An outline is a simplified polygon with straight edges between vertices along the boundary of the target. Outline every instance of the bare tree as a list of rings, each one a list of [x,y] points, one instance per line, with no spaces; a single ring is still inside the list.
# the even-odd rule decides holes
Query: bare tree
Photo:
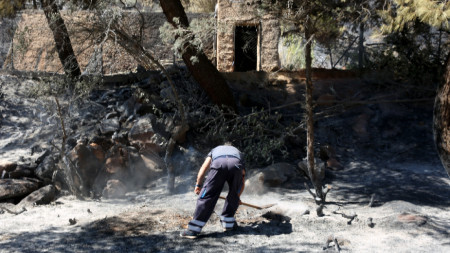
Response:
[[[181,47],[184,49],[181,53],[184,62],[193,76],[199,84],[205,91],[208,96],[215,104],[229,107],[236,110],[236,105],[232,94],[224,78],[203,52],[190,45],[188,41]],[[180,0],[165,0],[159,2],[167,19],[174,27],[181,27],[185,28],[189,27],[189,22],[186,14]]]
[[[53,34],[57,52],[64,69],[65,74],[72,78],[77,77],[81,75],[80,67],[76,58],[69,35],[67,28],[61,15],[55,0],[42,0],[42,7],[47,20],[49,26]]]

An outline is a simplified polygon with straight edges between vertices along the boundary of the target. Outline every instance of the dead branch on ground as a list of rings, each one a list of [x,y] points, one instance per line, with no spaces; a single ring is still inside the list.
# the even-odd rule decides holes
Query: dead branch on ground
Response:
[[[3,214],[5,211],[11,214],[17,215],[22,213],[28,210],[24,207],[23,206],[22,210],[17,212],[9,210],[8,208],[4,207],[0,207],[1,212],[0,213],[1,214]]]
[[[343,217],[350,220],[347,221],[348,226],[349,225],[351,225],[351,223],[357,216],[358,215],[354,213],[349,215],[350,214],[347,214],[343,212],[338,212],[339,209],[332,212],[335,214],[339,214]]]

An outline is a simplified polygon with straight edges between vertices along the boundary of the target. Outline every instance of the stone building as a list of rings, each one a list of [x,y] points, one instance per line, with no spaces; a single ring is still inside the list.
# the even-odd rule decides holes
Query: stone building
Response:
[[[261,1],[253,0],[217,0],[216,11],[216,42],[210,41],[205,42],[207,54],[221,72],[264,71],[270,72],[280,68],[278,49],[278,42],[280,35],[280,28],[278,19],[270,14],[259,15],[257,10]],[[8,65],[17,70],[24,71],[63,73],[63,69],[56,51],[51,31],[48,26],[43,11],[28,10],[21,13],[14,35],[14,42],[10,44],[12,37],[3,42],[0,54],[1,59],[10,59]],[[136,71],[138,64],[135,59],[116,43],[109,40],[104,43],[101,48],[97,47],[93,37],[100,37],[81,31],[84,27],[83,22],[91,22],[89,18],[92,13],[82,11],[69,13],[63,10],[61,13],[65,21],[77,59],[83,72],[93,74],[112,75],[120,73],[128,73]],[[159,37],[159,29],[166,21],[165,15],[161,13],[144,13],[144,27],[142,31],[143,36],[142,41],[144,47],[149,49],[156,55],[161,62],[170,64],[174,58],[171,45],[165,45]],[[129,23],[130,31],[138,32],[141,19],[137,12],[125,11],[123,15],[123,22]],[[188,14],[189,19],[211,17],[211,14],[192,14]],[[216,55],[214,52],[212,44],[216,44]]]
[[[274,16],[270,14],[259,14],[257,10],[262,1],[252,0],[218,0],[216,9],[217,27],[217,53],[216,62],[218,70],[224,72],[230,72],[249,71],[253,70],[260,71],[274,71],[280,68],[278,49],[278,42],[280,35],[280,27],[278,19]]]

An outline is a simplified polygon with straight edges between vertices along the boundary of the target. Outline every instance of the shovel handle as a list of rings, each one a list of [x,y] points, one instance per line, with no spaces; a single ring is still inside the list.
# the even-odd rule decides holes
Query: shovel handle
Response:
[[[264,209],[262,207],[258,206],[243,202],[242,202],[239,204],[251,207],[257,209],[262,210],[260,209]],[[225,201],[226,198],[222,196],[218,197],[221,199],[224,199]]]

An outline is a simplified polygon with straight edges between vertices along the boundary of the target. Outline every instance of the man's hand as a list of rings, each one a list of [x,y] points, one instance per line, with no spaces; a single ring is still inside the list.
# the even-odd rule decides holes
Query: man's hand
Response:
[[[199,195],[201,190],[201,187],[197,186],[196,186],[194,190],[194,193],[197,195]]]

